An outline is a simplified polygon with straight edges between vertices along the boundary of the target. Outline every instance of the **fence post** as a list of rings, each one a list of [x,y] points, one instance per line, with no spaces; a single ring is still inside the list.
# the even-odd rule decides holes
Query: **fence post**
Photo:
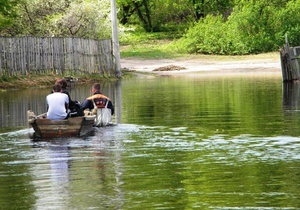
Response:
[[[283,82],[292,82],[297,81],[300,79],[299,68],[299,60],[298,62],[300,52],[298,52],[300,48],[300,47],[290,47],[286,36],[286,42],[283,47],[283,48],[280,49],[280,54],[281,66],[282,72]]]

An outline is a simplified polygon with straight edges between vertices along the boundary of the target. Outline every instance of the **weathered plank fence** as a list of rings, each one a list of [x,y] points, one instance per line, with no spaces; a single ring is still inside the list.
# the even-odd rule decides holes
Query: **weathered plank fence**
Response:
[[[0,37],[0,76],[7,75],[7,76],[24,75],[32,73],[55,73],[60,74],[69,73],[84,74],[99,73],[99,74],[112,76],[116,75],[112,49],[112,43],[111,39],[98,41],[96,40],[77,38],[63,38],[41,37]]]
[[[286,37],[286,42],[283,47],[283,48],[280,49],[280,53],[281,65],[283,81],[286,82],[292,82],[299,81],[300,77],[299,67],[300,51],[300,46],[294,47],[290,47]]]

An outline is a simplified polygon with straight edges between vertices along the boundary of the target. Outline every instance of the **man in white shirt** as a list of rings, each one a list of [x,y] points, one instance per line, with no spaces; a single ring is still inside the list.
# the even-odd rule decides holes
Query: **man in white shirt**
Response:
[[[67,94],[61,92],[61,85],[57,83],[53,86],[53,93],[47,95],[46,99],[48,107],[47,116],[48,119],[55,120],[61,120],[66,119],[68,118],[68,114],[67,112],[69,103],[69,99]]]

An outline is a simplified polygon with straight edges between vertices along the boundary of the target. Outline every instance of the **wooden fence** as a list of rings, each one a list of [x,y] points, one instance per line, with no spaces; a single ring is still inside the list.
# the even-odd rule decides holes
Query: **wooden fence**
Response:
[[[300,77],[299,59],[300,57],[300,46],[292,47],[290,47],[286,36],[286,42],[282,48],[281,47],[280,52],[281,68],[282,72],[283,82],[292,82],[299,81]]]
[[[77,38],[62,38],[40,37],[0,37],[0,76],[7,75],[7,76],[24,75],[33,73],[37,74],[44,73],[48,73],[65,74],[63,73],[90,74],[95,73],[112,76],[116,75],[115,67],[112,49],[112,40],[96,40]]]

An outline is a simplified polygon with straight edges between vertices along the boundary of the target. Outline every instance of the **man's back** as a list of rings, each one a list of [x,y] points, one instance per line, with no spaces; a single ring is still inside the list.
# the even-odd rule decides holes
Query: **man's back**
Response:
[[[70,103],[69,102],[69,100],[68,95],[60,92],[55,92],[53,93],[48,95],[46,98],[48,106],[47,118],[51,119],[52,120],[61,120],[66,118],[67,117],[66,104]]]

